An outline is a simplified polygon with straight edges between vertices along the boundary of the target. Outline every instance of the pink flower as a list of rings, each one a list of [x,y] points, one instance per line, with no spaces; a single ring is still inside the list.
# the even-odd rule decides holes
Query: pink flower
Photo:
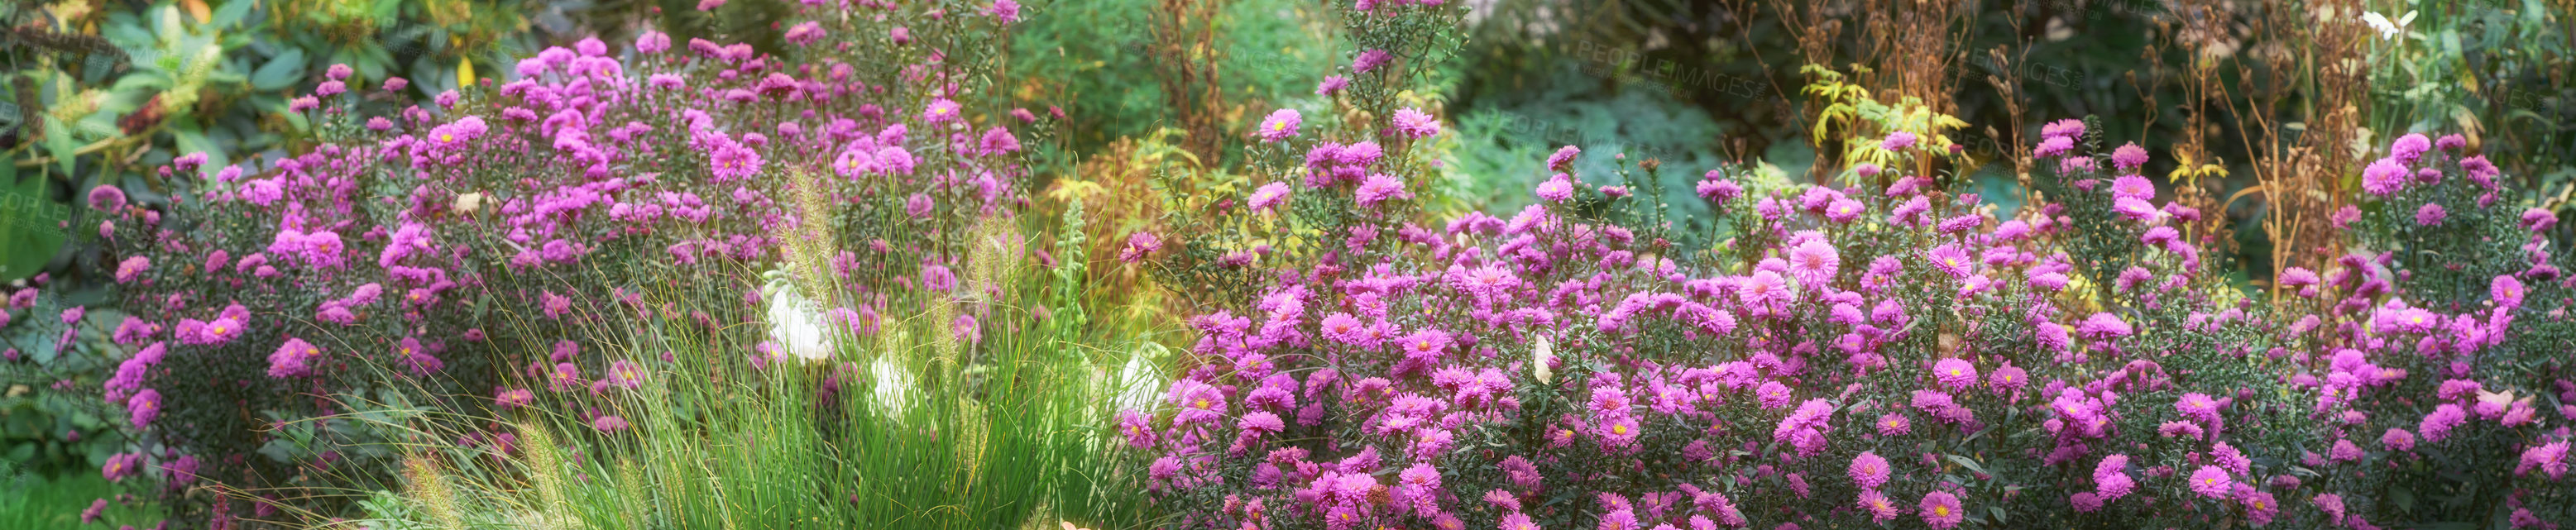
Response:
[[[1946,530],[1957,527],[1964,520],[1964,511],[1958,498],[1949,492],[1934,491],[1926,495],[1919,504],[1920,515],[1928,525],[1937,530]]]
[[[1247,199],[1247,205],[1255,210],[1264,211],[1274,211],[1277,206],[1286,202],[1291,192],[1290,188],[1284,182],[1271,182],[1256,189]]]
[[[267,373],[270,377],[281,379],[309,376],[313,374],[312,362],[319,358],[321,352],[317,347],[299,338],[289,337],[269,358],[271,365]]]
[[[1885,523],[1894,519],[1899,516],[1900,512],[1898,508],[1894,506],[1892,501],[1882,493],[1874,489],[1865,489],[1859,494],[1858,503],[1862,510],[1870,514],[1874,522]]]
[[[1413,196],[1406,191],[1404,180],[1382,173],[1369,175],[1355,192],[1355,198],[1359,206],[1366,208],[1373,208],[1388,200],[1409,198]]]
[[[1889,479],[1892,471],[1887,460],[1871,452],[1863,452],[1851,461],[1847,475],[1864,490],[1874,490],[1884,485]]]
[[[924,122],[934,124],[943,123],[958,119],[961,108],[959,104],[949,99],[943,97],[935,99],[925,107],[922,116]]]
[[[1392,61],[1393,57],[1389,51],[1382,49],[1369,49],[1357,55],[1352,64],[1353,72],[1363,74],[1368,73]]]
[[[2173,407],[2185,417],[2206,424],[2220,421],[2218,408],[2219,404],[2207,394],[2194,392],[2185,394],[2178,399]]]
[[[1349,84],[1349,78],[1341,75],[1328,75],[1319,82],[1314,94],[1321,96],[1330,96],[1340,93]]]
[[[2096,485],[2096,492],[2102,502],[2114,501],[2127,495],[2135,490],[2135,483],[2126,473],[2129,457],[2123,454],[2115,454],[2105,458],[2097,464],[2092,475]]]
[[[137,430],[145,429],[161,414],[162,400],[161,394],[153,389],[143,389],[131,397],[127,402],[130,414],[130,424]]]
[[[2149,156],[2147,151],[2132,142],[2115,149],[2112,157],[2115,167],[2122,170],[2130,170],[2138,168],[2148,161]]]
[[[1917,136],[1911,132],[1897,131],[1889,134],[1882,140],[1881,149],[1889,151],[1897,151],[1912,147],[1917,141]]]
[[[1573,198],[1574,188],[1567,174],[1558,173],[1536,187],[1534,191],[1537,197],[1552,202],[1563,202]]]
[[[1961,247],[1955,244],[1944,244],[1929,251],[1925,256],[1934,267],[1957,279],[1963,279],[1972,274],[1976,261]]]
[[[1392,118],[1392,124],[1396,131],[1415,138],[1424,138],[1438,134],[1440,130],[1440,124],[1435,117],[1412,108],[1405,108],[1397,111]]]
[[[1881,436],[1896,436],[1910,433],[1910,420],[1905,416],[1899,413],[1890,413],[1882,416],[1874,425]]]
[[[1160,250],[1163,242],[1152,232],[1139,231],[1131,234],[1126,245],[1122,249],[1117,258],[1123,262],[1133,264],[1141,261],[1155,252]]]
[[[1804,286],[1821,286],[1831,283],[1839,270],[1840,256],[1835,247],[1818,237],[1788,250],[1789,274]]]
[[[2227,471],[2215,465],[2203,465],[2190,475],[2189,482],[2190,489],[2206,498],[2223,499],[2227,497],[2235,483]]]
[[[2514,473],[2519,476],[2536,469],[2548,475],[2550,479],[2555,480],[2564,478],[2569,468],[2569,461],[2567,457],[2570,447],[2570,442],[2563,440],[2532,447],[2523,452]]]
[[[1955,393],[1977,383],[1979,377],[1978,371],[1970,361],[1958,358],[1946,358],[1934,363],[1933,372],[1935,379]]]
[[[2446,217],[2446,212],[2443,207],[2436,203],[2429,202],[2422,205],[2415,214],[2414,219],[2419,226],[2436,226],[2442,223]]]
[[[2105,312],[2097,312],[2090,316],[2079,326],[2078,335],[2093,340],[2111,340],[2125,337],[2133,333],[2132,329],[2129,324],[2115,315]]]
[[[1302,120],[1300,113],[1296,110],[1283,108],[1275,111],[1262,121],[1257,134],[1267,143],[1276,142],[1297,136]]]

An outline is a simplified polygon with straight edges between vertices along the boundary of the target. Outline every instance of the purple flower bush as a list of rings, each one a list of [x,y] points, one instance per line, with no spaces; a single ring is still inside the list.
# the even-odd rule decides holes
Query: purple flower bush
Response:
[[[1725,221],[1718,248],[1677,248],[1629,175],[1554,174],[1532,189],[1543,201],[1505,216],[1473,212],[1433,221],[1371,184],[1407,178],[1401,127],[1370,135],[1331,130],[1260,137],[1270,149],[1304,149],[1306,164],[1271,168],[1282,180],[1242,199],[1270,206],[1221,212],[1214,231],[1155,241],[1184,253],[1136,252],[1180,281],[1244,277],[1251,288],[1189,321],[1201,336],[1158,404],[1120,414],[1117,429],[1147,475],[1153,495],[1182,528],[1579,528],[1609,530],[1895,526],[2390,528],[2453,520],[2541,529],[2576,523],[2576,489],[2565,472],[2576,399],[2569,283],[2540,234],[2556,219],[2503,207],[2496,171],[2452,139],[2401,138],[2364,179],[2373,196],[2339,218],[2355,251],[2284,272],[2271,299],[2235,288],[2206,253],[2220,235],[2193,229],[2202,212],[2158,199],[2156,185],[2137,173],[2148,154],[2133,144],[2103,153],[2097,127],[2068,119],[2047,125],[2032,154],[2060,170],[2034,184],[2043,200],[2001,217],[1950,175],[1899,175],[1846,186],[1757,184],[1731,168],[1708,171],[1698,189]],[[1943,156],[1907,136],[1883,140],[1903,157]],[[1569,145],[1547,161],[1558,172],[1584,153]],[[1308,251],[1227,251],[1248,241]]]
[[[590,39],[523,58],[506,81],[442,93],[430,103],[375,117],[341,89],[346,67],[297,105],[317,123],[312,149],[259,167],[202,167],[204,156],[181,157],[161,172],[169,200],[146,204],[106,186],[90,194],[115,257],[119,322],[84,321],[77,306],[63,314],[65,345],[82,327],[114,326],[111,349],[87,352],[115,364],[114,377],[78,384],[129,415],[133,445],[101,470],[111,479],[162,475],[173,493],[200,477],[264,496],[258,503],[182,501],[172,514],[226,524],[289,503],[330,511],[347,501],[275,488],[384,483],[398,454],[380,442],[445,443],[507,451],[514,434],[498,423],[458,440],[430,440],[346,415],[409,403],[484,418],[538,413],[575,416],[607,437],[631,429],[607,394],[636,389],[675,353],[626,349],[636,321],[713,333],[758,328],[755,348],[682,354],[750,357],[756,365],[835,354],[830,337],[874,334],[887,312],[946,307],[957,336],[973,337],[1001,289],[957,278],[971,230],[984,223],[1008,223],[1022,199],[1030,156],[1021,136],[1047,133],[1051,121],[1009,119],[976,74],[994,69],[996,37],[1019,10],[1006,0],[987,13],[949,14],[884,2],[808,9],[788,33],[791,58],[762,54],[749,47],[646,32],[630,44]],[[793,297],[804,331],[773,336],[775,297]],[[763,270],[784,272],[792,294],[760,287]],[[33,288],[13,293],[11,308],[27,307]]]

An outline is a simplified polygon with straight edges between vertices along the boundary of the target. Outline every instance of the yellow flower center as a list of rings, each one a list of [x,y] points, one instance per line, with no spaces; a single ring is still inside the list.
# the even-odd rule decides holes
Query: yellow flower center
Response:
[[[1615,434],[1624,436],[1624,435],[1628,434],[1628,427],[1623,424],[1619,425],[1614,425],[1611,431]]]
[[[442,134],[439,140],[443,143],[452,143],[454,140],[454,136],[451,132],[447,134]]]
[[[1933,511],[1936,517],[1946,517],[1950,515],[1950,510],[1948,506],[1944,505],[1945,506],[1935,506]]]
[[[1205,409],[1209,409],[1211,406],[1211,401],[1203,398],[1196,401],[1196,408]]]

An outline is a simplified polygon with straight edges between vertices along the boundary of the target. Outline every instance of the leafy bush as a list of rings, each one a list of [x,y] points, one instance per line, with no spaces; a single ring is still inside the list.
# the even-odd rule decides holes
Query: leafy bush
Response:
[[[628,46],[588,39],[571,48],[548,48],[512,68],[517,80],[438,94],[432,111],[414,106],[394,115],[366,116],[354,69],[333,66],[313,94],[295,98],[290,108],[315,124],[320,146],[266,168],[214,167],[201,155],[182,156],[161,171],[175,189],[167,203],[135,202],[117,186],[94,187],[85,201],[109,219],[94,229],[111,247],[119,321],[90,320],[75,309],[61,320],[77,329],[112,330],[113,348],[81,353],[116,365],[100,388],[134,431],[130,450],[110,459],[104,474],[120,480],[137,471],[169,491],[209,478],[233,498],[180,497],[174,516],[223,520],[272,517],[275,507],[322,518],[349,506],[331,487],[382,484],[399,470],[397,444],[423,441],[403,424],[422,409],[489,417],[532,402],[597,419],[599,399],[640,372],[669,366],[668,353],[629,349],[641,331],[610,326],[624,311],[661,312],[671,321],[711,327],[785,318],[812,322],[809,333],[779,335],[754,348],[707,352],[762,360],[830,357],[833,336],[876,333],[888,315],[930,310],[942,331],[964,338],[949,357],[972,361],[1003,291],[964,259],[971,226],[1011,222],[1029,151],[1050,125],[1028,111],[997,108],[995,94],[974,87],[1000,60],[991,38],[1019,15],[1004,1],[968,14],[885,6],[885,19],[848,17],[811,8],[783,34],[795,58],[759,54],[748,47],[646,33]],[[776,270],[781,278],[764,296],[757,279],[732,270]]]
[[[1187,370],[1154,409],[1122,412],[1120,429],[1147,469],[1152,491],[1191,527],[1689,528],[1903,524],[2072,527],[2333,526],[2360,528],[2501,520],[2517,527],[2574,522],[2565,469],[2576,390],[2564,352],[2568,284],[2541,240],[2521,237],[2555,222],[2546,210],[2515,216],[2494,208],[2497,173],[2456,139],[2401,138],[2364,184],[2383,191],[2368,213],[2351,211],[2356,253],[2284,282],[2299,289],[2267,305],[2211,276],[2210,233],[2185,232],[2200,212],[2155,201],[2156,187],[2136,173],[2150,156],[2133,144],[2105,151],[2097,128],[2071,119],[2048,125],[2032,156],[2058,168],[2038,186],[2048,201],[2004,219],[1922,174],[1859,175],[1859,185],[1748,192],[1725,171],[1709,171],[1696,188],[1731,228],[1716,248],[1673,247],[1637,215],[1651,197],[1577,171],[1535,187],[1542,201],[1505,218],[1470,212],[1434,226],[1387,221],[1396,238],[1353,237],[1322,258],[1274,260],[1243,274],[1256,288],[1191,321],[1203,334]],[[1296,227],[1334,214],[1303,203],[1367,202],[1367,192],[1310,185],[1263,226]],[[1902,131],[1871,142],[1900,161],[1951,155]],[[1561,172],[1584,154],[1569,145],[1546,161]],[[1256,241],[1286,234],[1255,230],[1227,236]]]

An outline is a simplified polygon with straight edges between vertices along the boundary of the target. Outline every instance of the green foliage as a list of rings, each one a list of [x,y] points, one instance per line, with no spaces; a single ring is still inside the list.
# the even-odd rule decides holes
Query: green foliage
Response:
[[[97,500],[114,496],[116,491],[111,483],[93,473],[52,476],[34,473],[0,458],[0,528],[26,529],[82,527],[81,513]],[[143,527],[159,522],[163,517],[159,509],[143,504],[119,503],[111,499],[97,522],[108,527],[123,525]]]

